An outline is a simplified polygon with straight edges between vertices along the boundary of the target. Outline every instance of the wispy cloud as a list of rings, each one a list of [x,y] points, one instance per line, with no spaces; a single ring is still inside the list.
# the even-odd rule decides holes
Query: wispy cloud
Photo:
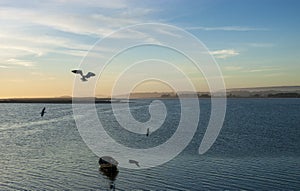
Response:
[[[0,65],[0,68],[7,69],[11,67],[9,67],[4,65]]]
[[[73,40],[67,38],[46,36],[43,35],[37,36],[31,34],[23,35],[17,32],[11,34],[7,31],[0,31],[0,37],[2,40],[2,44],[0,44],[0,50],[2,53],[0,56],[0,62],[5,62],[11,59],[23,59],[25,56],[28,60],[30,58],[34,60],[39,57],[46,56],[50,53],[56,53],[65,55],[76,56],[80,57],[84,56],[91,46],[84,43]]]
[[[230,49],[224,49],[222,50],[210,51],[211,54],[217,58],[226,59],[226,58],[235,56],[239,55],[239,52],[235,51],[237,50]]]
[[[34,66],[34,62],[26,60],[12,59],[10,59],[8,60],[2,64],[5,65],[16,65],[25,67],[29,67]]]
[[[87,1],[83,0],[54,0],[57,4],[64,5],[70,5],[74,6],[74,4],[78,4],[76,5],[81,6],[84,4],[86,6],[101,8],[110,9],[119,9],[127,7],[126,2],[125,0],[115,0],[111,1],[103,0],[91,0]]]
[[[106,1],[101,0],[99,1],[94,0],[90,1],[76,0],[67,1],[63,0],[55,0],[50,3],[45,2],[35,3],[34,1],[28,3],[32,6],[18,6],[17,2],[13,0],[3,4],[0,8],[0,23],[4,22],[6,24],[1,28],[0,35],[1,40],[0,51],[4,53],[0,55],[0,63],[6,62],[11,59],[15,59],[15,65],[29,66],[29,62],[20,62],[23,58],[35,60],[37,57],[46,56],[50,53],[69,55],[69,59],[75,56],[80,57],[84,56],[98,38],[102,38],[116,30],[122,27],[138,23],[153,11],[149,8],[133,7],[129,8],[128,2],[124,0]],[[129,36],[116,36],[120,39],[129,38],[137,38],[137,34]],[[86,15],[82,10],[88,11]]]
[[[247,45],[252,47],[259,48],[264,48],[272,47],[276,46],[272,43],[247,43]]]
[[[253,73],[262,72],[275,71],[279,71],[283,69],[280,68],[268,67],[262,67],[258,68],[249,70],[247,71]]]
[[[93,8],[114,9],[118,9],[125,8],[127,7],[126,2],[127,4],[127,0],[115,0],[111,1],[101,0],[91,0],[87,1],[83,0],[61,0],[41,1],[28,1],[23,3],[18,0],[8,0],[6,1],[4,0],[0,1],[0,5],[5,6],[26,7],[32,7],[36,8],[37,7],[64,7],[66,10],[68,7],[72,7],[72,8],[76,7],[80,8],[85,7],[85,8],[89,7]]]
[[[224,69],[228,71],[237,71],[242,70],[242,67],[240,66],[225,66]]]
[[[6,18],[6,20],[17,22],[28,25],[32,24],[40,26],[45,26],[57,30],[82,35],[94,35],[100,37],[102,37],[109,34],[115,30],[123,26],[126,26],[138,23],[142,20],[141,16],[151,12],[150,9],[135,8],[139,10],[138,12],[134,12],[134,15],[127,11],[127,9],[119,9],[118,6],[112,15],[112,12],[107,12],[107,10],[100,13],[95,11],[88,14],[82,14],[75,12],[65,12],[62,10],[58,10],[55,12],[49,12],[45,15],[45,10],[30,9],[20,8],[12,8],[10,7],[0,8],[0,18]],[[85,6],[89,6],[89,3],[86,3]],[[124,8],[122,5],[120,8]],[[105,5],[105,3],[100,5]]]
[[[278,77],[286,75],[287,74],[281,73],[273,73],[264,75],[266,77]]]
[[[184,29],[189,30],[196,30],[213,31],[238,31],[242,32],[247,31],[266,31],[269,29],[265,28],[257,28],[253,27],[237,26],[225,26],[213,27],[197,26],[195,27],[187,27]]]
[[[4,9],[0,9],[0,17],[4,18],[8,18],[8,20],[14,20],[17,22],[32,24],[49,27],[61,31],[68,32],[76,34],[91,35],[103,36],[110,33],[112,30],[108,28],[108,27],[104,25],[99,28],[99,23],[106,19],[104,18],[95,18],[91,15],[84,16],[73,14],[68,15],[63,13],[57,14],[58,13],[52,14],[45,14],[41,11],[25,9],[8,8]],[[111,18],[107,18],[106,17],[107,22],[111,22]]]
[[[227,71],[239,71],[239,73],[254,73],[261,74],[266,73],[271,76],[275,73],[274,72],[282,71],[284,69],[276,66],[262,66],[252,67],[240,66],[234,65],[230,65],[221,67]]]
[[[158,29],[155,30],[160,34],[162,34],[177,38],[181,38],[181,36],[177,33],[179,32],[169,31],[165,29],[158,28]]]

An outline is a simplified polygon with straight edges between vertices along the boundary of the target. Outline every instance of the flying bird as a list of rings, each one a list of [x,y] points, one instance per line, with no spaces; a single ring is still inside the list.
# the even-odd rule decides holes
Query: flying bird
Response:
[[[134,164],[138,167],[140,167],[139,162],[135,160],[130,159],[129,162],[130,164]]]
[[[88,78],[96,76],[95,75],[95,74],[91,72],[88,72],[85,76],[82,71],[83,70],[72,70],[73,73],[81,75],[81,80],[83,81],[87,81]]]
[[[41,112],[40,115],[41,113],[41,117],[43,117],[46,112],[45,110],[47,109],[44,107]]]

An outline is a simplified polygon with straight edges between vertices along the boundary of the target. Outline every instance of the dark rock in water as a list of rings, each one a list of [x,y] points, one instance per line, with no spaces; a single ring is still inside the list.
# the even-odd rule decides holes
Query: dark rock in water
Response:
[[[100,168],[106,171],[117,171],[118,162],[113,158],[109,156],[102,156],[104,157],[100,157],[99,162]]]
[[[109,156],[102,156],[104,157],[100,157],[99,160],[100,169],[101,174],[105,176],[111,181],[109,187],[110,190],[115,190],[115,186],[114,181],[116,180],[116,176],[117,178],[119,172],[117,168],[118,164],[118,162],[113,158]]]

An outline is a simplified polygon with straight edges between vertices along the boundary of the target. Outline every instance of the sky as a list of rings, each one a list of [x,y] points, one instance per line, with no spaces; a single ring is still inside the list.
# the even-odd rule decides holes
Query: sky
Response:
[[[300,2],[296,0],[281,1],[277,0],[177,0],[146,1],[130,0],[115,0],[111,1],[97,0],[86,1],[82,0],[64,0],[42,1],[30,0],[26,1],[8,0],[0,0],[0,83],[1,89],[0,98],[31,97],[56,97],[72,95],[75,76],[70,71],[79,67],[90,49],[98,42],[115,32],[129,26],[146,23],[159,23],[177,27],[196,37],[204,44],[219,66],[227,88],[257,87],[272,86],[291,86],[300,85],[299,64],[300,52],[299,46],[300,42]],[[102,75],[103,79],[95,78],[98,82],[95,91],[95,95],[110,95],[113,82],[112,78],[117,78],[117,71],[121,71],[121,63],[131,64],[131,58],[137,55],[143,55],[149,59],[149,55],[155,55],[163,52],[172,57],[174,62],[185,67],[184,71],[195,70],[182,57],[159,48],[154,50],[144,47],[120,55],[107,69],[107,73]],[[156,81],[152,83],[147,82],[136,87],[139,91],[170,91],[165,84],[158,85]],[[152,65],[159,71],[165,70],[162,63],[153,61],[141,68],[134,71],[137,76],[151,70]],[[203,76],[194,74],[193,82],[197,91],[207,91],[207,85]],[[125,39],[138,39],[141,34],[117,36],[119,43]],[[172,76],[166,68],[167,72],[159,75]],[[118,47],[117,43],[103,52],[107,51],[111,48]],[[170,37],[174,34],[161,30],[161,32],[168,33]],[[154,43],[158,39],[152,39]]]

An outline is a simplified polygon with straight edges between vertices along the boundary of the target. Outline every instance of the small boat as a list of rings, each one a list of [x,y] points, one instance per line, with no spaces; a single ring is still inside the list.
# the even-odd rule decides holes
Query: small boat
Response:
[[[102,156],[104,157],[100,157],[99,162],[100,168],[107,171],[117,171],[118,162],[113,158],[109,156]]]

